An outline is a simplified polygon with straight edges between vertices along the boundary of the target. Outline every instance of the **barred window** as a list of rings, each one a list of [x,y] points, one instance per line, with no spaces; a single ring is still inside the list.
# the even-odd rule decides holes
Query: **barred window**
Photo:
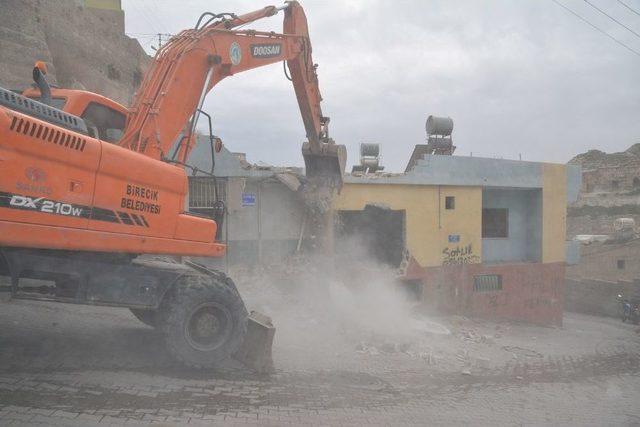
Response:
[[[226,180],[219,178],[215,180],[210,177],[204,177],[189,177],[189,205],[190,209],[195,208],[212,208],[217,200],[220,200],[226,203]],[[217,180],[217,187],[215,184]]]
[[[502,291],[502,275],[479,275],[474,277],[474,292],[481,292]]]

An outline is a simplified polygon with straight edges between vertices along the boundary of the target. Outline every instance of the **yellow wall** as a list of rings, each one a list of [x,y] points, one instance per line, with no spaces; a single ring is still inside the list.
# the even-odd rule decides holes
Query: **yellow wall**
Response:
[[[405,236],[407,249],[420,265],[424,267],[438,266],[446,262],[447,253],[456,255],[450,262],[480,263],[482,259],[481,223],[482,219],[482,187],[404,185],[380,184],[371,183],[361,184],[347,183],[334,203],[334,210],[362,210],[368,203],[385,205],[392,210],[405,210],[406,226]],[[560,164],[542,164],[543,181],[542,198],[542,263],[565,262],[566,209],[566,167]],[[445,210],[445,196],[455,196],[455,210]],[[459,242],[449,242],[449,235],[459,235]]]
[[[542,210],[543,214],[542,223],[542,263],[561,262],[565,262],[566,218],[566,208],[567,204],[566,187],[566,169],[564,165],[556,164],[542,164],[543,176]]]
[[[455,259],[476,263],[481,261],[481,218],[482,188],[476,187],[398,185],[358,184],[348,183],[344,187],[334,204],[334,210],[361,210],[369,203],[384,205],[394,210],[406,210],[406,246],[411,254],[422,267],[442,265],[445,257],[443,251],[448,248],[450,253],[459,255]],[[455,196],[455,210],[445,210],[445,196]],[[459,235],[459,242],[449,243],[449,235]]]
[[[116,11],[121,11],[121,0],[85,0],[85,7],[99,9],[111,10]],[[133,0],[136,1],[138,0]]]
[[[439,242],[439,248],[440,254],[439,265],[449,263],[480,263],[482,258],[481,224],[482,216],[482,187],[474,187],[440,186],[440,192],[441,206]],[[451,210],[445,209],[445,196],[455,196],[455,209]],[[449,235],[460,235],[460,242],[449,242]],[[443,252],[446,248],[450,254],[449,258]]]

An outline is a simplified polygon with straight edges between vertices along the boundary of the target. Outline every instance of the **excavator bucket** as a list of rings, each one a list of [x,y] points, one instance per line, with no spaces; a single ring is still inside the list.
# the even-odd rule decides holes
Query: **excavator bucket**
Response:
[[[345,146],[332,143],[322,143],[317,149],[309,142],[305,142],[302,148],[302,152],[305,163],[306,177],[310,180],[321,181],[327,183],[340,189],[342,187],[347,155]]]

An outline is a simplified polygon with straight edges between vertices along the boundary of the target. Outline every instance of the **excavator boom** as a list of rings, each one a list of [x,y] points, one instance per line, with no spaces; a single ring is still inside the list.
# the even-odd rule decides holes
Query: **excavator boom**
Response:
[[[308,175],[329,174],[336,182],[341,183],[346,159],[346,151],[343,146],[337,146],[328,136],[328,117],[323,116],[316,67],[312,59],[306,17],[301,6],[295,0],[280,8],[271,6],[240,16],[225,14],[203,14],[195,28],[182,31],[160,49],[135,98],[120,145],[127,148],[161,160],[172,158],[185,163],[192,148],[195,126],[205,95],[224,78],[255,68],[283,61],[287,62],[306,132],[307,142],[302,146]],[[233,28],[274,14],[285,9],[284,34],[249,30],[233,30]]]

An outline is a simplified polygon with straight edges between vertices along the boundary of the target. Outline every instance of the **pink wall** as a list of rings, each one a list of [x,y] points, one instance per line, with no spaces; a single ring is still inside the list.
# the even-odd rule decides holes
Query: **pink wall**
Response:
[[[565,263],[517,263],[491,265],[473,264],[437,267],[422,269],[423,299],[425,304],[439,311],[491,319],[523,321],[537,324],[562,326],[565,270]],[[474,275],[493,274],[502,275],[502,290],[478,292],[474,290]],[[413,278],[419,278],[416,269],[411,269]]]

